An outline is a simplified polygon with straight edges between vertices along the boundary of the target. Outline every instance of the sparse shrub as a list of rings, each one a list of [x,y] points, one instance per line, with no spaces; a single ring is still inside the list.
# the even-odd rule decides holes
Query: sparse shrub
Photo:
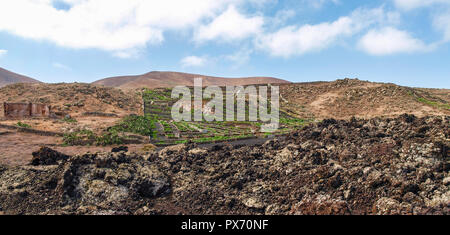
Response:
[[[424,98],[418,97],[420,98],[417,98],[418,101],[425,104],[435,107],[445,109],[450,110],[450,105],[448,104],[441,103],[429,100],[428,100]]]
[[[99,145],[103,146],[112,145],[119,145],[124,143],[125,139],[124,137],[120,136],[119,132],[114,130],[110,130],[100,135],[97,135],[93,132],[89,130],[83,130],[79,131],[65,134],[63,138],[63,143],[66,145]]]
[[[16,125],[19,127],[26,128],[31,128],[31,126],[29,124],[23,123],[19,121],[19,123],[18,121]]]
[[[106,146],[109,145],[119,145],[124,143],[125,139],[125,138],[119,135],[119,132],[113,129],[101,135],[96,137],[96,141],[95,144],[98,145]]]
[[[152,136],[152,137],[156,136],[155,125],[156,119],[150,116],[140,116],[132,115],[134,116],[129,116],[123,119],[120,123],[115,126],[111,127],[108,131],[123,132],[128,132],[145,136]]]
[[[71,123],[75,123],[78,121],[74,119],[69,117],[66,117],[61,120],[64,122]]]
[[[63,136],[63,143],[66,145],[83,145],[94,144],[96,141],[96,137],[95,133],[90,130],[82,130],[80,131],[68,133]]]
[[[300,126],[305,125],[307,123],[306,120],[302,119],[292,118],[281,118],[279,119],[280,123],[289,125]]]

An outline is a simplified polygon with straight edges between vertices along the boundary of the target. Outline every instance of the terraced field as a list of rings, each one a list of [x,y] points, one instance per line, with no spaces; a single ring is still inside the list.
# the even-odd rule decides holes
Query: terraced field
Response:
[[[199,143],[228,141],[241,139],[265,137],[269,135],[278,135],[286,133],[299,128],[312,120],[299,119],[289,115],[281,109],[280,114],[280,127],[276,132],[270,133],[264,133],[260,131],[263,121],[254,122],[248,121],[248,99],[246,99],[246,121],[218,121],[208,122],[204,120],[200,122],[192,121],[186,121],[176,122],[172,120],[171,113],[171,107],[179,100],[170,98],[172,90],[169,88],[147,90],[142,91],[144,103],[144,115],[153,123],[158,133],[152,138],[152,142],[157,145],[164,145],[179,144],[189,142]],[[226,95],[224,95],[224,116],[225,114]],[[203,99],[203,105],[211,100]],[[268,97],[271,96],[269,91]],[[193,93],[191,87],[191,95]],[[223,88],[224,94],[226,90]],[[237,105],[235,100],[235,106]]]

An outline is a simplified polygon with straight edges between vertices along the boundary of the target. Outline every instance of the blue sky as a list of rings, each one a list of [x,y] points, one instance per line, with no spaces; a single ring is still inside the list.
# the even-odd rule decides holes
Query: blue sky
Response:
[[[5,0],[0,2],[0,67],[47,82],[90,82],[110,76],[141,74],[151,71],[176,71],[228,77],[263,76],[272,76],[295,82],[324,80],[328,81],[347,77],[419,87],[450,88],[450,0],[375,0],[371,1],[347,0],[169,0],[162,1],[141,0]]]

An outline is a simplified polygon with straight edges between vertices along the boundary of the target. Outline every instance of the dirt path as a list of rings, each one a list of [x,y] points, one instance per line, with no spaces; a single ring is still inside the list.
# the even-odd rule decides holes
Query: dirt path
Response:
[[[29,163],[32,158],[32,153],[39,150],[41,147],[46,146],[71,156],[88,153],[103,152],[109,152],[114,146],[62,146],[62,138],[53,136],[42,136],[34,134],[14,132],[4,129],[0,129],[0,164],[11,166],[25,165]],[[140,152],[146,144],[135,144],[133,145],[127,145],[130,152]]]
[[[329,112],[326,106],[326,104],[329,104],[334,102],[339,96],[338,92],[329,92],[331,93],[326,93],[318,96],[314,101],[310,103],[311,108],[317,115],[317,113],[324,116],[328,114],[329,114]]]

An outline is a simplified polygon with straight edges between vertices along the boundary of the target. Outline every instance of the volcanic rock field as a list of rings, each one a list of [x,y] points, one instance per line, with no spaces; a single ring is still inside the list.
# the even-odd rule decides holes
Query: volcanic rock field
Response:
[[[251,146],[221,144],[206,146],[190,143],[172,146],[142,154],[128,153],[124,147],[110,152],[89,153],[75,156],[68,156],[45,147],[33,154],[33,158],[28,166],[0,166],[0,214],[269,214],[450,214],[449,139],[449,116],[430,116],[421,118],[406,114],[396,118],[351,119],[347,121],[330,119],[308,125],[288,135],[270,139],[263,144]]]

